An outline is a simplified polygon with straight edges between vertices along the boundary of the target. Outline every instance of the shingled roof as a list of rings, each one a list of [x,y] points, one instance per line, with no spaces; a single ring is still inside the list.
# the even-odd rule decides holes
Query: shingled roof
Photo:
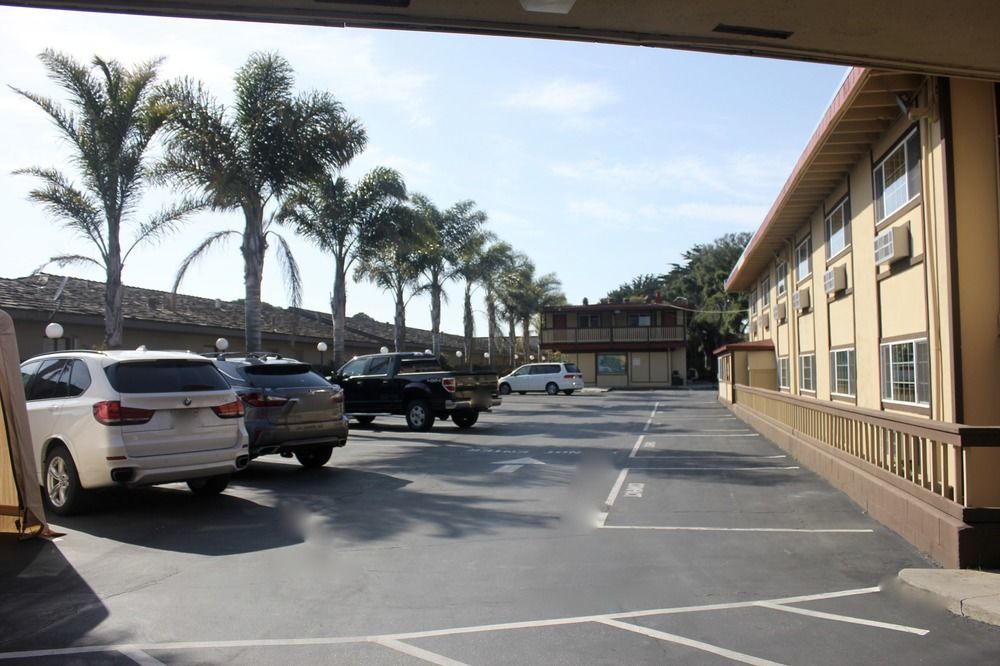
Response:
[[[55,313],[103,318],[104,283],[72,277],[42,273],[20,278],[0,278],[0,309],[11,311],[36,312],[48,315]],[[208,327],[214,329],[244,330],[244,300],[227,301],[126,286],[122,297],[125,321]],[[261,329],[264,336],[296,336],[323,339],[329,338],[332,325],[331,314],[302,308],[281,308],[263,302]],[[393,345],[393,324],[379,322],[364,314],[347,317],[345,342],[366,345],[376,344]],[[431,346],[431,331],[407,327],[407,343]],[[441,343],[448,348],[460,348],[463,343],[462,337],[445,334]]]

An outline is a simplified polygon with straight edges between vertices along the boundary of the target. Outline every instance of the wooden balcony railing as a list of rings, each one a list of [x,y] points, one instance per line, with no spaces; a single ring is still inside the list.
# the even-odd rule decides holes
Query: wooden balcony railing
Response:
[[[660,327],[618,327],[586,328],[542,329],[542,344],[556,344],[629,342],[630,343],[685,341],[685,326],[662,326]]]
[[[965,487],[967,458],[971,450],[1000,446],[1000,428],[973,426],[925,420],[833,403],[826,403],[800,398],[769,390],[737,385],[732,386],[733,402],[776,421],[809,438],[837,449],[962,506],[970,506],[975,494]]]

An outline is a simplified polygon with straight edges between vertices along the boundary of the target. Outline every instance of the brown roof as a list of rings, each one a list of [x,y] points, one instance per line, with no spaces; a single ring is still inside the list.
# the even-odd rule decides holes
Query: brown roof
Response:
[[[734,351],[773,351],[774,347],[773,341],[769,340],[762,340],[758,341],[747,341],[731,343],[720,346],[712,352],[715,356]]]
[[[11,311],[33,311],[47,314],[58,313],[103,318],[104,283],[71,277],[43,273],[21,278],[0,278],[0,309]],[[227,301],[127,286],[124,290],[123,308],[126,321],[156,322],[171,325],[205,326],[215,329],[244,330],[245,315],[243,300]],[[263,335],[292,335],[322,339],[329,338],[332,325],[331,314],[302,308],[281,308],[262,302],[262,331]],[[376,321],[363,313],[347,318],[346,343],[391,345],[393,338],[393,324]],[[431,332],[407,327],[407,342],[430,345]],[[443,340],[444,347],[455,348],[462,346],[463,337],[445,334]]]
[[[648,311],[651,309],[685,309],[686,306],[681,306],[669,301],[665,301],[660,303],[653,302],[643,303],[599,303],[584,305],[575,305],[547,306],[543,308],[543,312],[575,312],[612,311],[616,310],[631,311]]]
[[[726,281],[726,290],[731,292],[746,291],[752,288],[758,276],[783,246],[846,178],[850,170],[872,145],[902,114],[897,98],[908,97],[919,88],[925,77],[921,75],[858,68],[854,68],[849,73],[824,115],[774,203]]]

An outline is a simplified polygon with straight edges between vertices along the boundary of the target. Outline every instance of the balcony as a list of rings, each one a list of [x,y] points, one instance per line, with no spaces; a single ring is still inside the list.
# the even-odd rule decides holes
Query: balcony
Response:
[[[674,326],[644,326],[622,327],[579,328],[551,329],[547,328],[542,330],[542,345],[550,345],[610,343],[626,343],[631,344],[685,342],[685,326]]]

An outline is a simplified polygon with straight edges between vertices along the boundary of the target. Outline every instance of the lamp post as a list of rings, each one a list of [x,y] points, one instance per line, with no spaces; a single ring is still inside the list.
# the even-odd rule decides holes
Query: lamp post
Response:
[[[57,341],[62,338],[64,334],[64,330],[61,324],[55,322],[51,322],[45,327],[44,331],[46,338],[53,341],[53,350],[58,350],[58,345]]]
[[[223,337],[219,337],[215,342],[215,346],[218,351],[223,353],[229,348],[229,343],[227,339]]]
[[[380,347],[380,353],[385,354],[387,354],[389,351],[388,347],[384,346]]]
[[[327,344],[323,340],[317,343],[316,347],[319,352],[321,356],[320,365],[321,369],[324,365],[324,356],[325,352],[328,348]]]

